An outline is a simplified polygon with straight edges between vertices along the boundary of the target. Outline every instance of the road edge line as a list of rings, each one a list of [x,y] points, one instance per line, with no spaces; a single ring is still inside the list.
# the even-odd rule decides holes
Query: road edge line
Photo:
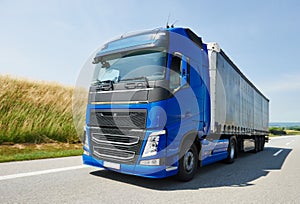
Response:
[[[12,179],[26,177],[38,175],[48,174],[53,173],[65,171],[80,169],[84,168],[88,168],[90,166],[84,165],[77,165],[79,166],[75,166],[60,168],[52,169],[37,171],[22,173],[8,175],[0,176],[0,181]]]

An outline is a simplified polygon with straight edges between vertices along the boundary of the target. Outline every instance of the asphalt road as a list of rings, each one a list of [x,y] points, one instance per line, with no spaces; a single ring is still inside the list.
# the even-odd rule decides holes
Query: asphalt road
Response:
[[[256,154],[252,153],[241,153],[235,163],[229,165],[221,162],[200,168],[196,177],[191,181],[186,183],[178,182],[172,178],[160,179],[148,179],[116,173],[82,165],[81,157],[75,157],[18,162],[4,163],[0,164],[0,203],[123,203],[244,203],[300,203],[300,136],[273,138],[264,151]]]

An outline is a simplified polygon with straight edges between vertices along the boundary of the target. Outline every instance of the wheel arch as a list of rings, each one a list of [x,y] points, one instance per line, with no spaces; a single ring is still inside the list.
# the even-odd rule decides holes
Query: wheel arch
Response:
[[[183,155],[180,155],[181,149],[182,151],[183,146],[190,146],[194,143],[195,143],[197,150],[198,154],[200,150],[200,141],[197,136],[198,134],[196,130],[192,130],[188,132],[182,137],[182,138],[180,142],[179,149],[178,147],[178,152],[179,156],[181,156]]]

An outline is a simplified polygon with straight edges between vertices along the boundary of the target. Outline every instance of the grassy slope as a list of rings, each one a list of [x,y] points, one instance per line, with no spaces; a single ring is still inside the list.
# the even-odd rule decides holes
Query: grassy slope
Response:
[[[43,82],[34,82],[25,80],[15,79],[5,76],[0,76],[0,82],[1,86],[0,91],[0,144],[4,142],[21,143],[37,143],[57,141],[62,142],[76,142],[78,141],[72,118],[72,97],[73,89],[56,84]]]

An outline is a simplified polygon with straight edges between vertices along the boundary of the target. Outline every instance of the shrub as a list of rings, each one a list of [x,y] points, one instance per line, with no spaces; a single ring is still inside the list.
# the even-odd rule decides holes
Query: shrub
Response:
[[[274,135],[286,135],[287,134],[284,128],[282,127],[270,127],[269,130],[270,133]]]

